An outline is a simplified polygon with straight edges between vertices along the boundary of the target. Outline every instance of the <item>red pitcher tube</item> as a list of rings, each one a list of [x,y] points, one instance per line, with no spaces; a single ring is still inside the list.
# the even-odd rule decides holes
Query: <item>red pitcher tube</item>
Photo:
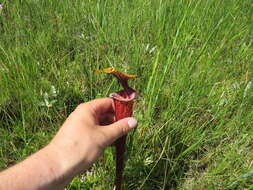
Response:
[[[118,80],[119,82],[123,87],[125,89],[118,92],[110,94],[110,97],[113,98],[114,105],[115,109],[115,121],[117,121],[127,117],[131,117],[132,115],[132,111],[134,100],[136,96],[136,91],[129,87],[127,82],[129,78],[134,78],[138,77],[134,75],[130,75],[119,71],[113,68],[105,68],[107,69],[97,70],[97,72],[99,72],[108,73],[114,75]],[[124,167],[124,156],[126,140],[126,135],[117,140],[115,143],[116,149],[116,177],[115,182],[116,190],[122,190],[123,173]]]

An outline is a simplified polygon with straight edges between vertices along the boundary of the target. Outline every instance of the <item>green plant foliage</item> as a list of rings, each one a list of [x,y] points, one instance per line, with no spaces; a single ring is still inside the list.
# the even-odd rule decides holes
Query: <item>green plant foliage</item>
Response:
[[[0,13],[0,170],[16,163],[47,144],[68,115],[79,103],[106,96],[118,88],[117,81],[106,75],[98,75],[93,71],[100,68],[113,67],[141,77],[130,83],[140,94],[136,101],[134,115],[139,121],[138,129],[129,135],[124,187],[128,190],[152,190],[156,189],[173,190],[213,190],[252,189],[253,177],[252,173],[253,155],[252,151],[253,133],[253,6],[252,0],[201,1],[193,0],[104,0],[48,1],[28,0],[2,1],[3,8]],[[91,170],[75,178],[67,188],[71,190],[85,189],[102,190],[113,189],[115,171],[114,152],[113,148],[108,148],[103,156]]]

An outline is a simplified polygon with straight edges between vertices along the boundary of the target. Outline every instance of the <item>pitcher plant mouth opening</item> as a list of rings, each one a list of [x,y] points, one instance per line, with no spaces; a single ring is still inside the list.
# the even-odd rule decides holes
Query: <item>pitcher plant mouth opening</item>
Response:
[[[104,73],[111,74],[116,77],[123,88],[121,91],[112,93],[109,95],[113,100],[115,108],[115,121],[128,117],[131,117],[132,115],[133,102],[137,95],[136,91],[130,87],[129,88],[128,81],[128,80],[133,78],[137,78],[137,76],[128,74],[115,69],[115,68],[110,67],[104,69],[96,70],[96,72],[100,73]],[[124,156],[126,139],[126,135],[117,140],[115,144],[116,146],[116,177],[115,182],[116,190],[121,190],[122,182],[123,178],[124,160]]]
[[[132,101],[136,98],[137,94],[135,91],[129,92],[127,93],[127,97],[125,91],[123,90],[116,93],[113,93],[109,94],[109,98],[110,97],[114,99],[116,99],[123,102],[127,102]]]
[[[135,75],[131,75],[120,71],[115,69],[116,68],[109,67],[104,69],[96,70],[96,72],[100,73],[104,73],[111,74],[117,78],[119,83],[120,83],[124,90],[118,91],[120,92],[112,93],[109,96],[113,98],[117,99],[121,101],[132,101],[137,95],[136,91],[131,88],[128,84],[128,80],[133,78],[137,78],[137,76]]]

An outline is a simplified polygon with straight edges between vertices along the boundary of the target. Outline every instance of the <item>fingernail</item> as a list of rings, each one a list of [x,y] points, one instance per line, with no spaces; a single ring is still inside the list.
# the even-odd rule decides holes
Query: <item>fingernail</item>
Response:
[[[137,120],[133,118],[129,119],[128,122],[129,128],[131,128],[131,129],[136,127],[137,125]]]

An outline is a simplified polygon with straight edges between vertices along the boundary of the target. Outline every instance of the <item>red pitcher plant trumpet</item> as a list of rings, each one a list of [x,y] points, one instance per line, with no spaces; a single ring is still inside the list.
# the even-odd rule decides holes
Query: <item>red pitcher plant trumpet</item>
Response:
[[[118,92],[112,93],[109,96],[113,99],[115,110],[115,121],[117,121],[127,117],[131,117],[132,115],[132,111],[134,100],[137,94],[136,91],[129,87],[128,83],[128,79],[134,78],[138,77],[135,75],[131,75],[120,71],[115,69],[115,68],[110,67],[110,68],[101,69],[95,71],[101,73],[106,73],[111,74],[116,77],[123,88],[124,89]],[[121,190],[122,182],[123,178],[124,160],[124,156],[126,140],[126,135],[117,140],[115,143],[116,149],[116,175],[115,184],[116,190]]]

